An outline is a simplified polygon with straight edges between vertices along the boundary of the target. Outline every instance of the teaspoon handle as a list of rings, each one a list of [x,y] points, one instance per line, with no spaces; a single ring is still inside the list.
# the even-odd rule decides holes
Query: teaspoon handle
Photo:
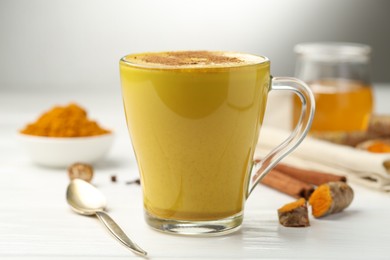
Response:
[[[96,215],[99,219],[106,227],[114,237],[126,247],[128,248],[135,253],[142,256],[146,256],[147,252],[145,251],[132,241],[131,240],[124,232],[114,220],[106,213],[102,211],[98,211],[97,210]]]

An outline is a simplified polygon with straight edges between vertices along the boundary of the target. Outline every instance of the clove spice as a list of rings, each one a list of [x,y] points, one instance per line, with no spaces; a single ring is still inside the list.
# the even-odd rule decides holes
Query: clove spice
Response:
[[[128,185],[135,184],[140,185],[140,179],[134,179],[136,180],[127,181],[126,184]]]

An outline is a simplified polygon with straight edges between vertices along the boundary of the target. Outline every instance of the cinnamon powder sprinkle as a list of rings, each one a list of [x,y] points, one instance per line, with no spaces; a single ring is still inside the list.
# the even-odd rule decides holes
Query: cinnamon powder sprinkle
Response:
[[[182,51],[180,52],[169,52],[161,54],[153,54],[153,53],[143,56],[135,56],[134,59],[139,59],[145,62],[173,66],[187,65],[206,64],[213,64],[236,63],[240,63],[244,61],[236,57],[232,57],[226,56],[222,54],[218,55],[218,54],[214,52],[204,51]]]

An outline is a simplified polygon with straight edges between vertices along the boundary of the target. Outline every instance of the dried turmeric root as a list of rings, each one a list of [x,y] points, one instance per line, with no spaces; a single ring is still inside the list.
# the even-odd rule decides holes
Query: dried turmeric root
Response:
[[[278,209],[278,215],[280,224],[286,227],[305,227],[310,226],[309,218],[308,215],[308,211],[305,198],[302,198],[294,202],[287,204],[282,207]]]
[[[353,199],[354,195],[352,188],[344,182],[330,182],[325,184],[318,186],[312,194],[309,199],[309,203],[312,207],[312,215],[317,218],[323,217],[330,214],[336,213],[341,211],[350,205]]]

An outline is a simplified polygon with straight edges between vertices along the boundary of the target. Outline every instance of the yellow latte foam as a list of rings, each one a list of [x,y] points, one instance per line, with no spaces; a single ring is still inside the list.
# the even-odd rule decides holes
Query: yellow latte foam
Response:
[[[176,51],[172,52],[144,53],[139,54],[129,55],[121,59],[125,62],[135,66],[154,68],[186,68],[231,67],[258,64],[268,60],[266,58],[245,53],[233,52],[211,51]]]

